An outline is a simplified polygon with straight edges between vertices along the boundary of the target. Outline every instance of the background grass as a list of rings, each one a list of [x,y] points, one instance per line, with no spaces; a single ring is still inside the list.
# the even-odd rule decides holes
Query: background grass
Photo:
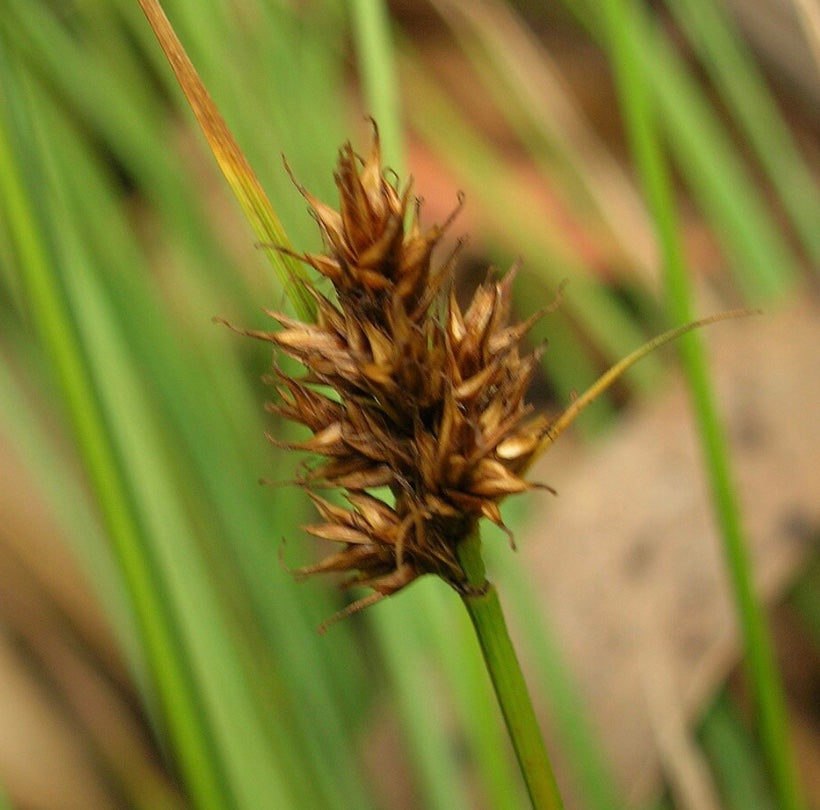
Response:
[[[5,629],[24,638],[46,684],[77,723],[88,765],[110,807],[383,807],[366,762],[388,706],[399,720],[402,769],[418,807],[524,807],[525,798],[467,620],[455,595],[430,580],[319,637],[314,628],[338,607],[338,594],[324,581],[296,585],[278,561],[281,540],[290,565],[313,558],[297,527],[308,512],[303,495],[289,487],[258,487],[256,479],[290,480],[295,462],[264,443],[264,430],[281,435],[286,428],[262,414],[269,354],[210,323],[214,314],[251,327],[265,322],[260,307],[289,305],[221,180],[136,2],[117,0],[56,4],[42,0],[5,0],[0,33],[0,435],[34,502],[49,513],[113,635],[120,664],[110,663],[83,622],[68,621],[74,659],[102,677],[102,691],[141,728],[113,747],[99,709],[74,695],[65,673],[49,665],[38,640],[4,614]],[[167,0],[166,12],[299,248],[318,249],[317,230],[281,166],[283,152],[299,180],[324,200],[335,200],[331,169],[341,142],[366,143],[365,111],[379,109],[388,151],[399,165],[404,141],[424,149],[468,195],[470,214],[482,225],[470,253],[506,266],[520,252],[528,259],[520,284],[522,314],[536,309],[565,277],[572,281],[562,315],[549,321],[545,376],[559,401],[588,385],[602,369],[670,321],[658,285],[650,222],[629,173],[599,144],[594,168],[579,137],[595,133],[574,118],[535,32],[545,21],[538,5],[436,2],[417,11],[449,33],[471,81],[488,99],[507,139],[501,144],[470,113],[455,87],[436,75],[417,17],[369,3]],[[820,193],[750,49],[718,4],[676,0],[651,15],[635,3],[612,4],[660,130],[660,143],[724,252],[727,273],[718,280],[728,300],[758,305],[783,296],[818,264]],[[526,617],[523,643],[539,684],[551,684],[556,726],[586,808],[626,807],[599,751],[559,651],[513,556],[499,543],[491,561],[508,587],[509,610]],[[755,740],[724,697],[706,715],[701,737],[731,807],[773,806],[771,783],[743,776],[761,772]],[[598,3],[574,3],[556,18],[574,40],[609,55],[614,37]],[[542,202],[509,160],[510,142],[557,195],[566,216],[544,221]],[[582,250],[566,219],[611,248],[617,283],[606,283],[594,250]],[[658,381],[661,360],[637,368],[618,395],[621,401]],[[818,626],[817,574],[802,581],[797,595],[809,627]],[[585,431],[613,422],[611,399],[588,416]],[[27,804],[24,784],[10,772],[4,777],[14,806]],[[508,509],[514,526],[527,516],[523,501]],[[57,596],[42,588],[61,616],[71,614]],[[43,581],[49,557],[32,570]]]

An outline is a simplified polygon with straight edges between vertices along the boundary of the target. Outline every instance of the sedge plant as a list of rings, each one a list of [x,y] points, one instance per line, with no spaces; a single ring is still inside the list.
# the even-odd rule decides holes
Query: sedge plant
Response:
[[[311,208],[326,246],[322,253],[300,253],[289,244],[273,208],[156,2],[140,0],[221,168],[261,242],[267,243],[298,317],[269,310],[277,329],[234,329],[271,345],[306,368],[306,374],[293,376],[275,364],[271,377],[278,395],[268,409],[309,429],[312,437],[299,443],[272,441],[279,447],[320,456],[318,463],[304,467],[295,481],[311,498],[321,520],[303,527],[309,535],[338,544],[338,549],[315,564],[295,569],[297,578],[325,572],[345,572],[344,587],[364,586],[370,591],[327,620],[319,630],[400,591],[424,575],[433,574],[458,592],[469,614],[534,808],[560,808],[562,801],[517,657],[510,641],[497,592],[486,576],[481,554],[480,523],[484,518],[507,531],[498,504],[508,496],[550,486],[528,481],[524,475],[536,457],[550,446],[581,412],[636,362],[659,346],[701,325],[746,313],[744,309],[694,321],[652,339],[615,365],[555,418],[536,413],[525,397],[542,350],[527,352],[521,347],[529,329],[561,300],[517,324],[510,316],[516,268],[499,277],[490,271],[465,308],[458,303],[451,280],[458,249],[438,264],[433,251],[460,208],[442,225],[423,226],[413,189],[384,168],[377,125],[367,157],[360,157],[349,143],[341,147],[335,179],[339,195],[338,211],[293,180]],[[333,295],[323,294],[302,269],[306,265],[332,284]],[[341,489],[347,502],[344,506],[323,493]]]

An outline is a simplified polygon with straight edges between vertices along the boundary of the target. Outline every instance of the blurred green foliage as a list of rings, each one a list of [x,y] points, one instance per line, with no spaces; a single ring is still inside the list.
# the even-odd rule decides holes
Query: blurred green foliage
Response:
[[[258,487],[258,477],[289,481],[295,461],[265,444],[264,433],[286,430],[263,413],[268,352],[210,323],[214,314],[253,328],[267,323],[260,307],[287,308],[286,300],[221,180],[138,6],[133,0],[5,0],[0,33],[0,429],[20,455],[82,564],[116,635],[168,776],[166,788],[149,794],[138,773],[117,783],[122,806],[176,806],[175,781],[192,807],[369,809],[383,804],[363,765],[367,738],[387,701],[398,708],[406,769],[420,807],[476,807],[476,791],[490,807],[523,807],[525,799],[466,617],[445,587],[428,580],[320,638],[314,628],[339,607],[337,592],[324,581],[296,585],[279,561],[280,550],[293,563],[312,558],[311,546],[299,540],[307,500],[296,487]],[[555,80],[533,30],[510,4],[438,2],[435,6],[498,116],[574,220],[614,248],[617,284],[604,284],[597,263],[556,225],[514,170],[506,150],[478,127],[426,59],[420,29],[388,17],[397,47],[368,48],[384,28],[368,28],[368,5],[337,2],[166,0],[169,17],[299,249],[318,248],[317,230],[281,165],[283,153],[301,182],[324,200],[334,201],[332,170],[340,143],[367,139],[358,77],[379,74],[366,60],[395,57],[400,123],[464,189],[485,236],[473,249],[506,265],[521,250],[527,259],[522,281],[522,312],[537,309],[564,277],[572,280],[563,314],[550,320],[545,372],[562,401],[656,330],[664,310],[651,265],[612,205],[639,198],[627,175],[604,187],[595,171],[610,159],[605,146],[576,138],[591,131],[571,116],[545,117],[530,92]],[[819,193],[749,51],[727,18],[697,13],[710,3],[678,0],[668,5],[714,84],[706,92],[656,19],[644,14],[632,33],[682,186],[700,208],[726,253],[728,297],[755,304],[784,293],[818,256]],[[558,725],[589,808],[612,808],[620,801],[547,627],[533,614],[534,597],[512,554],[492,555],[525,633],[539,684],[551,684]],[[580,40],[605,44],[607,30],[595,3],[581,3],[560,21]],[[641,390],[658,375],[658,361],[632,374],[624,391]],[[612,406],[602,402],[596,419],[608,419]],[[720,116],[709,93],[725,101]],[[776,218],[769,197],[783,206]]]

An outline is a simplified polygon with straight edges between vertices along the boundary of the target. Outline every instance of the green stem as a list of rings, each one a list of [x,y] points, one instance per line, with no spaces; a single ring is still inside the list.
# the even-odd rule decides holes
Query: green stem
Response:
[[[784,810],[801,810],[804,806],[789,738],[785,702],[764,611],[754,591],[751,561],[732,478],[728,447],[715,402],[703,347],[694,334],[681,341],[681,353],[700,430],[701,440],[716,515],[720,528],[745,650],[745,663],[756,705],[762,746],[765,752],[780,806]],[[634,28],[636,6],[623,0],[608,0],[602,6],[608,28],[616,84],[622,104],[627,131],[655,225],[663,259],[670,309],[675,319],[691,318],[692,294],[675,206],[673,184],[657,131],[655,110],[638,62],[635,43],[630,33]]]
[[[388,12],[385,0],[354,0],[350,6],[351,19],[356,45],[356,56],[364,88],[364,100],[368,113],[374,116],[379,125],[383,154],[386,161],[397,173],[402,174],[403,138],[401,128],[399,89]]]
[[[479,643],[533,806],[537,810],[559,810],[563,805],[522,672],[510,638],[496,590],[486,579],[480,547],[480,536],[477,529],[459,546],[458,555],[471,590],[463,594],[463,601],[473,624]]]

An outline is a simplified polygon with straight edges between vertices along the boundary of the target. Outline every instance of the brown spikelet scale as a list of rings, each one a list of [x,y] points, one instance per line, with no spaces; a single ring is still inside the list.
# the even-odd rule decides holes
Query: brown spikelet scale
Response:
[[[345,585],[362,584],[375,591],[339,615],[347,615],[397,591],[425,573],[435,573],[458,589],[466,580],[455,550],[483,516],[504,529],[497,503],[506,496],[534,488],[521,478],[547,429],[547,419],[533,415],[523,400],[538,357],[520,354],[520,342],[541,313],[518,325],[508,324],[514,268],[502,279],[487,277],[463,312],[457,303],[450,280],[453,255],[439,268],[432,265],[432,252],[448,224],[423,228],[408,185],[403,191],[383,171],[376,125],[369,157],[359,158],[348,143],[341,150],[335,178],[341,200],[338,212],[299,186],[321,229],[326,253],[298,256],[333,284],[336,301],[309,288],[318,310],[317,323],[305,324],[277,312],[268,312],[280,329],[245,333],[271,343],[306,368],[305,376],[293,380],[276,369],[273,381],[280,397],[269,409],[310,429],[312,438],[286,446],[322,456],[298,481],[307,488],[322,521],[303,528],[310,535],[338,543],[341,548],[320,562],[294,572],[300,576],[329,571],[349,572]],[[337,506],[314,491],[323,487],[345,489],[349,506]],[[371,494],[378,487],[389,488],[390,503]]]

